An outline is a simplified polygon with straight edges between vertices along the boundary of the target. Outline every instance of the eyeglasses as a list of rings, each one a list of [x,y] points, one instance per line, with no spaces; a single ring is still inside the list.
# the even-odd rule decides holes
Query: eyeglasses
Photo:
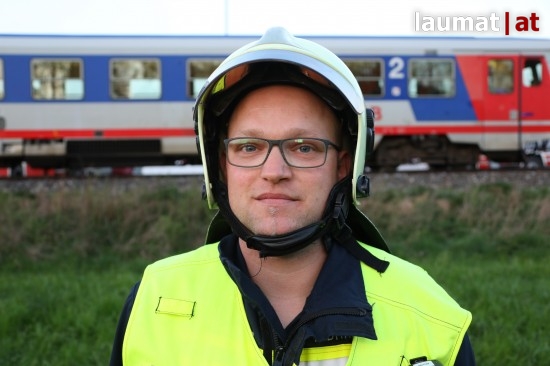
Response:
[[[340,151],[340,147],[328,140],[316,138],[296,138],[276,140],[272,140],[259,138],[238,137],[224,140],[226,154],[229,164],[239,167],[249,168],[262,166],[265,162],[274,146],[278,146],[284,160],[289,166],[299,168],[312,168],[319,167],[325,164],[328,149],[331,145],[335,150]]]

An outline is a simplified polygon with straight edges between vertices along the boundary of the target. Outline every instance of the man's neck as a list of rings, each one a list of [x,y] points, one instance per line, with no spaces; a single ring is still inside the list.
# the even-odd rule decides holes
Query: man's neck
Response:
[[[260,288],[270,302],[279,317],[284,328],[303,310],[306,299],[311,292],[327,256],[324,246],[320,243],[313,243],[301,250],[286,256],[261,258],[259,256],[258,251],[248,248],[244,242],[240,240],[240,247],[247,266],[248,271],[252,279]]]

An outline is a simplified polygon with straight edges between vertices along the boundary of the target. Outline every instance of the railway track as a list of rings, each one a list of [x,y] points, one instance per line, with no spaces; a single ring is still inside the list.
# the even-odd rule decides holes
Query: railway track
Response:
[[[504,183],[519,187],[550,187],[550,170],[494,170],[490,171],[431,172],[405,172],[383,173],[368,173],[371,180],[371,194],[390,189],[403,189],[416,186],[435,188],[464,189],[477,185],[497,183]],[[187,176],[147,176],[125,177],[91,177],[69,178],[64,177],[48,178],[18,178],[0,179],[0,192],[25,192],[36,193],[61,190],[105,188],[122,192],[144,187],[151,188],[166,186],[176,186],[182,189],[196,189],[200,193],[203,180],[202,175],[191,175]]]

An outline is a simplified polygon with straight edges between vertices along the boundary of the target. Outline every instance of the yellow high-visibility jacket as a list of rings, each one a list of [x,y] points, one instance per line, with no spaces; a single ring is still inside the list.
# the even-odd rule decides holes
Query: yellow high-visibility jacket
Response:
[[[128,321],[123,344],[123,362],[125,366],[222,365],[268,365],[262,350],[258,347],[248,321],[241,294],[220,260],[217,244],[209,244],[194,251],[165,259],[150,265],[145,271]],[[388,261],[390,265],[384,273],[380,273],[366,265],[361,265],[367,298],[371,304],[377,339],[354,337],[348,357],[348,365],[408,365],[407,360],[423,356],[430,360],[437,360],[443,365],[453,365],[472,317],[470,313],[462,308],[422,269],[383,251],[361,244],[378,258]]]

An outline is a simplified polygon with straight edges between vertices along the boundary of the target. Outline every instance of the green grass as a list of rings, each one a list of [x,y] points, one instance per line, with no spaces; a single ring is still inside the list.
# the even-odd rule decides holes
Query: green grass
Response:
[[[197,187],[186,189],[170,186],[149,190],[137,188],[122,192],[90,186],[84,189],[67,189],[54,192],[34,193],[22,191],[16,194],[0,193],[0,292],[0,365],[107,365],[119,312],[129,289],[138,280],[145,265],[158,258],[192,249],[202,243],[206,226],[212,214],[205,207]],[[479,365],[525,364],[534,365],[547,363],[550,356],[549,330],[550,318],[550,243],[550,192],[547,188],[517,189],[507,184],[492,184],[456,191],[412,187],[407,191],[388,190],[362,201],[362,208],[380,228],[394,253],[422,266],[462,304],[474,314],[470,333]]]
[[[103,270],[96,268],[59,267],[35,271],[26,271],[15,273],[3,273],[0,282],[0,291],[3,295],[0,299],[1,308],[8,313],[0,318],[0,365],[107,365],[110,345],[118,315],[116,309],[120,307],[131,283],[135,281],[140,273],[124,264],[119,268],[110,268]]]
[[[477,256],[469,259],[465,257],[457,259],[452,251],[446,251],[437,256],[417,261],[453,295],[458,302],[473,313],[473,321],[469,332],[479,365],[503,365],[507,364],[538,365],[546,364],[550,355],[550,345],[548,341],[550,314],[549,308],[550,298],[550,270],[547,264],[550,258],[548,253],[538,258],[494,258]]]

